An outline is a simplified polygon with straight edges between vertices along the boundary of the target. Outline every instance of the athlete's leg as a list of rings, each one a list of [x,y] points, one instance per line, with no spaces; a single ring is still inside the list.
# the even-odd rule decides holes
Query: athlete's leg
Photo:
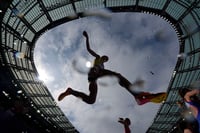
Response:
[[[90,82],[89,86],[89,90],[90,92],[87,98],[86,96],[85,99],[82,100],[89,104],[91,104],[95,103],[97,94],[98,88],[96,81],[92,81],[94,82]]]
[[[89,104],[91,104],[95,103],[97,94],[97,86],[96,82],[91,82],[89,85],[89,91],[90,91],[89,95],[87,95],[84,93],[76,91],[73,90],[71,94],[79,98],[80,98],[85,102]]]
[[[116,77],[118,77],[119,83],[121,86],[125,88],[129,91],[130,91],[130,86],[131,88],[132,83],[123,76],[120,74]]]
[[[124,77],[119,73],[105,69],[102,69],[99,73],[99,77],[108,76],[116,76],[118,78],[119,82],[119,84],[123,87],[127,89],[129,89],[129,88],[131,85],[131,83]]]
[[[59,101],[63,100],[66,96],[70,95],[72,90],[71,88],[67,88],[67,90],[59,95],[58,100]]]
[[[99,69],[98,77],[99,75],[99,77],[108,76],[117,76],[118,78],[119,73],[106,69]]]
[[[91,68],[88,74],[89,80],[90,82],[90,78],[91,79],[95,80],[101,77],[108,76],[115,76],[119,79],[119,83],[121,86],[126,88],[127,89],[130,87],[131,83],[119,73],[106,69],[101,69],[97,67],[92,67],[94,68]]]
[[[87,95],[85,93],[74,90],[71,88],[69,88],[64,92],[59,95],[58,100],[60,101],[65,97],[69,95],[72,95],[76,97],[80,98],[85,102],[89,104],[91,104],[95,103],[96,99],[97,91],[97,86],[96,82],[91,82],[89,85],[89,89],[90,93],[91,94]]]

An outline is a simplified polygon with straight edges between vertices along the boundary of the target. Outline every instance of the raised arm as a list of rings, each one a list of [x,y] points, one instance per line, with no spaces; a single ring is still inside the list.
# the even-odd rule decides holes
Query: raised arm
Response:
[[[129,118],[123,119],[124,118],[119,118],[118,122],[124,125],[124,127],[125,133],[131,133],[131,131],[129,127],[129,126],[131,123]]]
[[[101,56],[99,55],[90,48],[89,39],[88,35],[86,31],[83,31],[83,35],[85,36],[86,40],[86,47],[89,53],[95,57],[98,58]]]
[[[190,97],[196,95],[200,93],[200,90],[199,89],[195,89],[193,90],[192,90],[186,93],[184,97],[186,100],[187,101],[189,102],[190,100],[191,102]]]

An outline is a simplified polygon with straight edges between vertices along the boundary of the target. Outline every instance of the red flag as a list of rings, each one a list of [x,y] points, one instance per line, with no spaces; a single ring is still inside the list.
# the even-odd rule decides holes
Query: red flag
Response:
[[[138,105],[142,105],[149,102],[157,103],[161,103],[161,102],[165,101],[166,97],[167,97],[167,93],[165,92],[157,93],[155,94],[147,92],[140,92],[139,94],[135,95],[135,98]]]

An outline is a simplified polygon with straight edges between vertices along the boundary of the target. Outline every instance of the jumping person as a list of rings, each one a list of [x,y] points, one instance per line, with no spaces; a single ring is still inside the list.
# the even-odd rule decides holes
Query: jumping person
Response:
[[[99,77],[108,76],[117,76],[118,74],[118,73],[105,69],[104,68],[104,63],[108,61],[109,60],[108,56],[105,55],[101,56],[99,55],[91,49],[89,43],[89,39],[88,35],[86,31],[83,32],[83,36],[85,36],[86,40],[86,46],[87,50],[91,55],[95,57],[94,63],[92,68],[90,70],[88,74],[89,88],[89,95],[86,95],[86,94],[75,90],[69,87],[66,91],[60,94],[58,98],[58,101],[61,101],[64,97],[69,95],[73,95],[80,98],[85,102],[89,104],[93,104],[96,100],[96,98],[98,87],[97,82],[96,82]]]
[[[58,98],[58,101],[60,101],[64,98],[69,95],[73,95],[80,98],[85,102],[89,104],[91,104],[95,103],[98,89],[97,80],[99,78],[105,76],[115,76],[118,78],[119,82],[119,84],[131,93],[135,98],[139,106],[146,103],[149,102],[159,103],[163,101],[166,97],[166,93],[162,93],[152,94],[148,92],[135,92],[130,89],[131,88],[134,86],[139,86],[145,82],[142,80],[138,80],[133,83],[133,84],[130,82],[124,77],[119,73],[108,70],[104,68],[104,63],[108,61],[109,60],[108,56],[105,55],[101,56],[99,55],[91,49],[89,43],[89,39],[88,35],[86,31],[84,31],[83,33],[83,37],[84,35],[86,39],[86,46],[87,50],[91,55],[95,57],[94,63],[88,74],[89,88],[89,95],[86,94],[75,90],[69,87],[66,91],[60,94]]]
[[[131,133],[131,131],[129,127],[131,124],[131,122],[129,118],[122,119],[124,118],[119,118],[118,122],[124,125],[124,127],[125,133]]]

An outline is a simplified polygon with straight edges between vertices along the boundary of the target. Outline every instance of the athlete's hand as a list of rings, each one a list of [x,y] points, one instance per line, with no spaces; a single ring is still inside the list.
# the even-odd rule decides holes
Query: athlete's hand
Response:
[[[120,123],[124,123],[124,119],[123,118],[119,118],[118,122]]]

